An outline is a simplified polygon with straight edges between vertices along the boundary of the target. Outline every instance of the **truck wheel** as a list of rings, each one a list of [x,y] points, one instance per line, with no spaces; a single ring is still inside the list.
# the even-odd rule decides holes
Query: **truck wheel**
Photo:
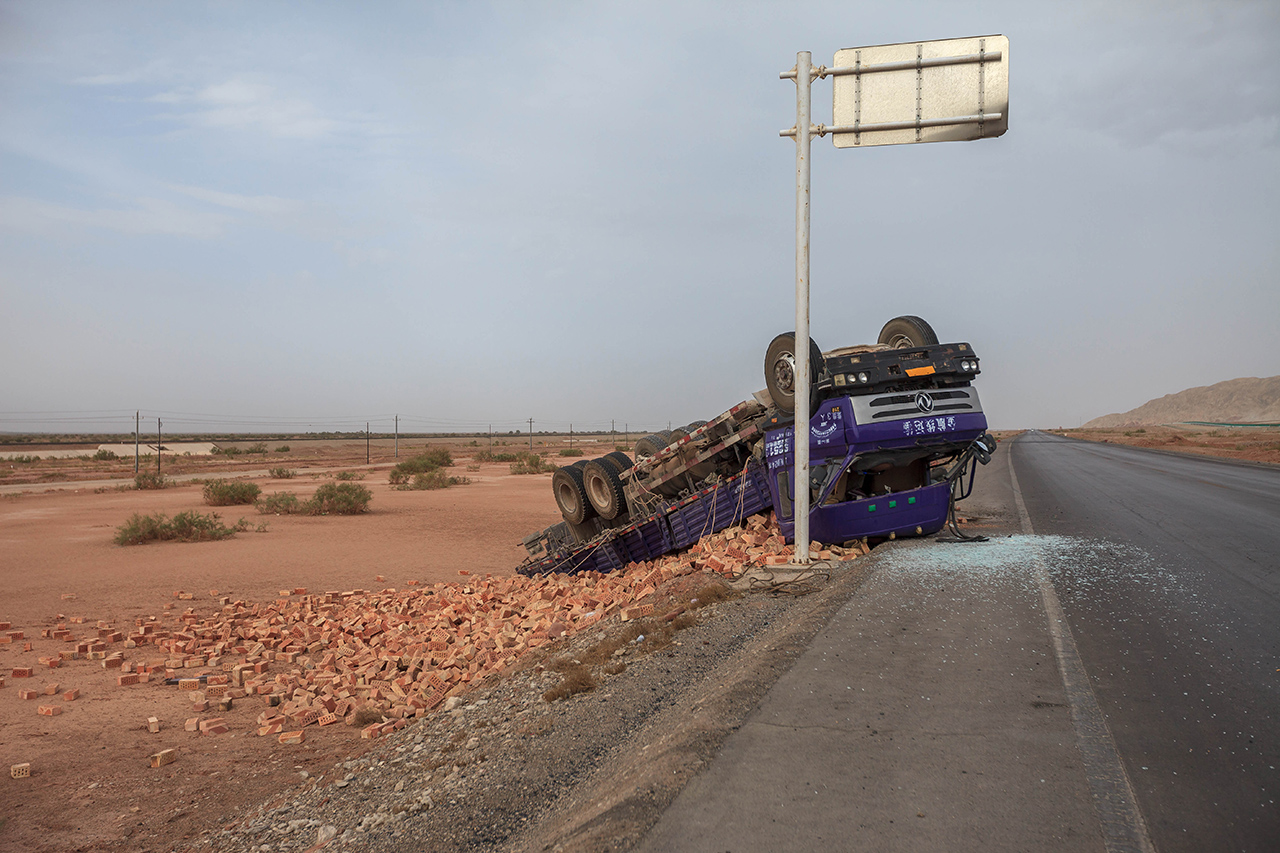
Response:
[[[904,348],[931,345],[939,343],[937,335],[928,323],[920,317],[909,315],[903,315],[890,320],[881,330],[878,340],[879,344],[886,344],[894,348]]]
[[[635,455],[637,461],[651,457],[655,455],[668,446],[668,442],[661,436],[657,434],[651,434],[640,439],[635,446]]]
[[[602,458],[613,462],[619,474],[631,468],[634,465],[631,459],[626,453],[619,451],[614,451],[607,454]]]
[[[677,428],[671,431],[671,436],[670,443],[673,444],[687,436],[699,427],[705,425],[707,421],[695,421],[688,424]]]
[[[595,511],[604,519],[613,519],[625,510],[625,501],[621,482],[610,461],[598,459],[590,462],[583,468],[583,483],[587,497]]]
[[[552,487],[555,498],[565,520],[575,524],[581,524],[596,513],[589,502],[584,488],[583,469],[575,465],[555,470],[552,479]]]
[[[791,331],[776,336],[767,348],[764,371],[767,389],[776,407],[783,413],[793,413],[796,387],[795,364],[795,335]],[[823,369],[824,361],[821,351],[811,337],[809,343],[810,389],[811,414],[816,412],[818,401],[812,389]]]

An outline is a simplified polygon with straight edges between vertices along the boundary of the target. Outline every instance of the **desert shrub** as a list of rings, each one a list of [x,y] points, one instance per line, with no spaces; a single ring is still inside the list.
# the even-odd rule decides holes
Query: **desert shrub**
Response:
[[[372,495],[368,488],[352,483],[325,483],[320,486],[313,497],[307,504],[307,510],[311,515],[334,514],[359,514],[367,511]]]
[[[595,690],[597,683],[589,668],[580,664],[573,664],[563,668],[561,682],[545,692],[543,697],[545,701],[551,702],[578,694]]]
[[[10,458],[8,461],[21,464],[27,464],[36,462],[40,460],[39,455],[19,455]]]
[[[473,440],[468,443],[468,446],[476,447],[479,446],[479,442],[477,440]]]
[[[389,481],[393,485],[402,485],[407,483],[417,475],[430,472],[453,465],[454,461],[450,452],[447,448],[432,448],[421,454],[396,465],[390,473]],[[433,485],[426,488],[439,488]]]
[[[252,445],[244,451],[247,454],[267,454],[267,448],[265,443],[259,442]]]
[[[467,472],[477,472],[481,470],[481,467],[479,463],[473,463],[469,463],[466,467]]]
[[[218,446],[214,446],[213,453],[217,455],[234,456],[240,455],[244,452],[240,448],[231,446],[224,447]]]
[[[215,506],[223,506],[253,504],[259,497],[261,490],[256,484],[240,481],[214,480],[205,484],[202,491],[204,501],[206,505]]]
[[[157,490],[166,488],[169,484],[163,474],[156,472],[140,472],[135,477],[135,488],[139,490]]]
[[[518,455],[518,459],[510,463],[509,470],[511,474],[533,474],[548,473],[556,470],[556,466],[549,463],[536,453],[525,452]]]
[[[241,519],[235,527],[228,527],[222,523],[219,515],[215,513],[202,514],[194,511],[186,511],[177,514],[171,519],[161,513],[145,516],[136,513],[124,524],[117,528],[114,540],[117,545],[136,545],[154,541],[167,541],[172,540],[188,542],[221,540],[233,536],[237,529],[247,529],[247,521]]]
[[[563,448],[559,450],[559,456],[564,457],[580,457],[584,455],[582,450],[577,448]]]
[[[167,525],[168,518],[161,514],[146,516],[135,513],[122,525],[117,528],[114,541],[118,545],[135,545],[163,538],[161,533]]]
[[[473,460],[480,462],[514,462],[519,461],[527,454],[519,452],[513,453],[502,452],[496,453],[489,450],[482,450],[473,455]]]
[[[341,481],[353,481],[363,479],[365,475],[364,474],[351,471],[343,471],[335,475],[335,479]]]
[[[118,455],[112,451],[104,449],[98,449],[90,458],[95,461],[111,461],[119,459]]]
[[[234,535],[235,529],[226,527],[217,513],[202,514],[191,509],[175,515],[168,527],[171,534],[168,538],[189,542],[196,541],[204,541],[224,539]]]
[[[279,479],[290,479],[295,477],[296,473],[294,470],[283,467],[274,467],[269,469],[269,474],[272,478]]]
[[[405,487],[417,490],[433,490],[446,488],[450,485],[449,478],[444,471],[436,468],[430,470],[419,472],[414,475],[411,482]]]
[[[614,450],[622,452],[630,452],[633,448],[624,445],[620,445],[616,444]]]
[[[411,481],[397,486],[403,490],[430,490],[441,489],[456,485],[468,485],[472,481],[466,476],[450,476],[440,469],[433,469],[415,474]]]
[[[354,725],[363,727],[376,722],[381,722],[384,718],[381,712],[370,706],[365,705],[356,710],[353,714]]]
[[[278,446],[279,447],[275,448],[275,452],[280,453],[285,453],[290,452],[290,446],[286,444]]]
[[[259,512],[265,514],[299,514],[305,511],[304,505],[293,492],[282,492],[272,494],[259,499],[255,505]]]

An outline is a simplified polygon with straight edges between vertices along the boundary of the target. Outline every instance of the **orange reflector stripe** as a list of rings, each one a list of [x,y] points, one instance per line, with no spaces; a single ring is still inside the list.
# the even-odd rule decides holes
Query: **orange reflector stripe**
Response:
[[[910,368],[906,370],[907,375],[914,377],[930,375],[936,372],[934,366],[926,366],[928,367]]]

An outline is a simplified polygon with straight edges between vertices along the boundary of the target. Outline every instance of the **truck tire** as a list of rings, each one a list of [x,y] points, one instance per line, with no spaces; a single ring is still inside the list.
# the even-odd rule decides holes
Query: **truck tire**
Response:
[[[556,502],[565,520],[575,524],[580,524],[594,515],[595,511],[588,500],[583,481],[583,469],[576,464],[558,469],[553,473],[552,486]]]
[[[699,427],[705,425],[707,421],[695,421],[671,431],[671,436],[670,443],[674,443],[684,438]]]
[[[877,342],[895,348],[904,348],[931,345],[939,343],[937,335],[928,323],[920,317],[909,315],[902,315],[891,320],[882,328]]]
[[[621,451],[612,451],[601,458],[613,461],[616,471],[620,474],[624,471],[629,470],[634,464],[631,458],[625,453]]]
[[[625,500],[621,482],[611,460],[598,459],[587,463],[583,470],[583,481],[584,489],[593,509],[604,519],[610,520],[625,512]]]
[[[654,456],[668,446],[668,442],[660,435],[656,434],[651,434],[640,439],[635,446],[635,456],[637,461]]]
[[[766,351],[764,370],[767,389],[774,404],[782,413],[793,414],[796,384],[794,354],[795,350],[795,336],[793,332],[786,332],[775,337]],[[814,385],[823,369],[824,361],[821,351],[811,337],[809,343],[810,388]],[[817,396],[810,392],[811,414],[816,411],[818,403]]]

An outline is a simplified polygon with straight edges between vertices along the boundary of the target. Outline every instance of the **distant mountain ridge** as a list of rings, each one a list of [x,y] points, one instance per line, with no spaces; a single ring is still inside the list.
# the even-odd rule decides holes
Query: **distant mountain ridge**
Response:
[[[1083,428],[1097,428],[1139,426],[1197,421],[1232,423],[1280,423],[1280,375],[1267,378],[1248,377],[1224,381],[1213,385],[1196,387],[1155,399],[1126,413],[1105,415],[1085,423]]]

